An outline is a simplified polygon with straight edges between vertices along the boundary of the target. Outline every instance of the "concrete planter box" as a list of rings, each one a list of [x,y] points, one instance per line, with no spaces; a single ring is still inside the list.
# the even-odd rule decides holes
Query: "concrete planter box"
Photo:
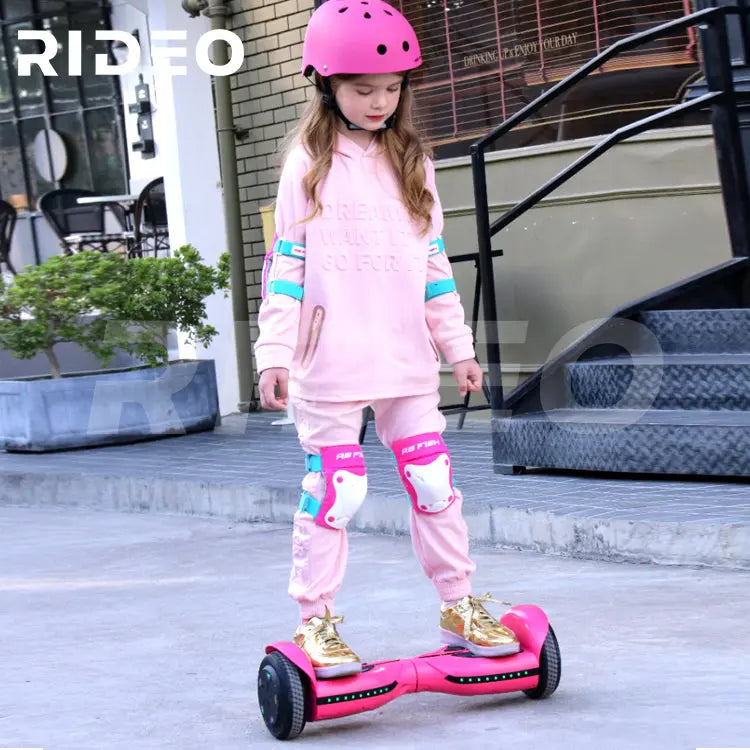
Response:
[[[11,451],[38,452],[128,442],[213,429],[220,421],[214,360],[176,361],[164,367],[102,371],[58,378],[0,380],[0,449]]]

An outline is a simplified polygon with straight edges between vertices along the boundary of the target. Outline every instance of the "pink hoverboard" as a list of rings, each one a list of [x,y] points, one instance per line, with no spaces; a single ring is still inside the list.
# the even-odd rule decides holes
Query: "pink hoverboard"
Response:
[[[501,622],[515,632],[522,650],[510,656],[489,658],[475,655],[461,646],[448,646],[416,657],[363,664],[361,673],[353,676],[322,680],[317,679],[307,655],[291,642],[278,642],[268,645],[258,674],[258,697],[262,716],[269,731],[279,740],[291,739],[299,735],[307,722],[337,718],[377,708],[405,693],[436,692],[460,695],[475,695],[521,691],[533,699],[547,698],[558,687],[561,670],[560,653],[556,637],[544,612],[535,605],[520,605],[512,608],[501,617]]]

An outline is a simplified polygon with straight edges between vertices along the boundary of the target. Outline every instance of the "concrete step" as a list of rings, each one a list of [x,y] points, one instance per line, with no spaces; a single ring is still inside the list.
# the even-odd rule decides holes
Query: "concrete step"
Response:
[[[690,352],[701,353],[750,352],[750,309],[740,308],[722,309],[672,310],[650,311],[641,313],[638,320],[649,329],[656,338],[665,353]]]
[[[655,487],[653,482],[631,480],[619,482],[593,477],[531,475],[522,477],[494,477],[494,484],[486,484],[484,496],[469,491],[468,482],[461,481],[466,497],[463,510],[473,549],[478,545],[603,561],[715,567],[750,570],[750,526],[745,495],[736,487],[722,487],[671,482]],[[229,522],[281,522],[290,524],[299,504],[299,487],[257,482],[247,483],[159,477],[113,476],[85,474],[0,473],[0,507],[95,509],[131,513],[181,514],[225,519]],[[390,535],[410,534],[409,505],[402,492],[386,493],[372,493],[350,523],[348,531]],[[722,507],[705,509],[709,497],[721,497]]]
[[[491,423],[468,418],[462,430],[456,428],[457,416],[450,416],[444,437],[452,455],[454,480],[464,495],[463,509],[473,546],[484,545],[598,560],[750,568],[750,484],[733,479],[660,478],[566,472],[530,472],[523,476],[502,476],[493,472]],[[278,411],[226,416],[214,431],[102,448],[39,454],[0,453],[0,506],[92,509],[218,517],[233,522],[268,521],[290,523],[299,504],[301,481],[306,471],[294,426],[271,426],[279,417]],[[348,530],[390,535],[409,534],[411,505],[394,466],[392,453],[381,445],[373,429],[368,431],[363,447],[368,469],[368,495]],[[688,412],[691,423],[711,422],[702,412]],[[741,423],[742,412],[726,414]],[[657,412],[655,417],[664,419],[667,412]]]
[[[602,409],[561,409],[492,420],[494,465],[504,472],[515,466],[557,468],[598,471],[725,476],[750,476],[750,413],[741,411]]]
[[[591,408],[653,409],[750,410],[750,354],[692,354],[666,354],[662,356],[628,356],[579,362],[566,365],[566,375],[572,407]]]

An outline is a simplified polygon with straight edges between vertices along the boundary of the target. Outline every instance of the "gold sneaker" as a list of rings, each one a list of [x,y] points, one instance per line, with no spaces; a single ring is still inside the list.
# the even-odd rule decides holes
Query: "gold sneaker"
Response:
[[[463,646],[474,654],[490,657],[511,655],[520,651],[520,645],[514,633],[495,619],[483,606],[483,601],[493,601],[504,604],[509,604],[492,599],[488,593],[480,597],[466,596],[451,607],[441,611],[440,625],[441,631],[441,641],[446,644]]]
[[[326,679],[347,676],[361,672],[362,664],[357,656],[343,641],[336,630],[335,625],[344,621],[342,616],[331,616],[326,606],[325,616],[321,618],[316,616],[311,618],[308,622],[299,626],[294,635],[294,643],[306,653],[312,663],[316,676],[321,679]]]

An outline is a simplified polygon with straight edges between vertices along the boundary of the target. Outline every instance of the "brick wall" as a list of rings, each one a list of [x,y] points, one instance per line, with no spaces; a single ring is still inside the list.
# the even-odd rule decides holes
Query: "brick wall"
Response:
[[[275,198],[280,166],[279,143],[295,124],[305,105],[310,86],[300,72],[303,34],[313,8],[313,0],[235,0],[230,28],[243,39],[245,47],[245,62],[239,72],[232,77],[233,110],[236,126],[250,129],[249,138],[237,143],[237,155],[248,300],[253,344],[258,331],[256,322],[261,290],[260,275],[265,250],[259,208],[271,203]]]

